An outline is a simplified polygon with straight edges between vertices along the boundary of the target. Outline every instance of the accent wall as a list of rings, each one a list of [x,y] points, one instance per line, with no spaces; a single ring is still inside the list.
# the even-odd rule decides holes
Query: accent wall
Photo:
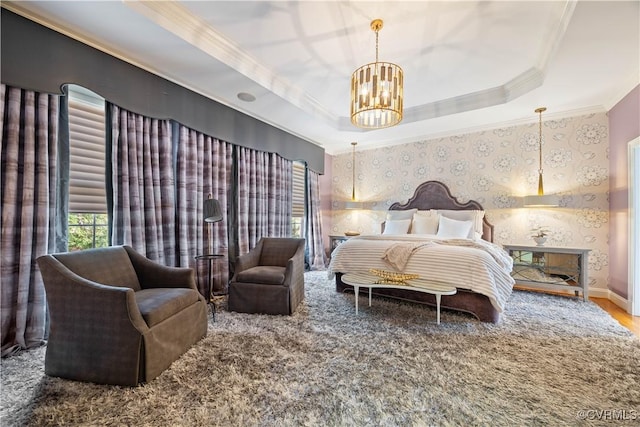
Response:
[[[557,194],[561,200],[558,208],[522,208],[522,196],[537,194],[539,151],[539,128],[538,122],[381,148],[356,151],[356,175],[355,186],[357,198],[364,203],[364,210],[345,210],[345,203],[351,198],[353,165],[351,152],[335,156],[330,164],[331,176],[332,217],[326,234],[341,235],[347,230],[356,229],[363,234],[378,234],[388,208],[394,202],[406,202],[420,183],[430,180],[444,181],[458,201],[476,200],[485,208],[488,221],[494,225],[495,243],[535,245],[531,237],[531,229],[543,226],[551,231],[546,246],[589,248],[589,288],[607,289],[609,277],[609,198],[609,143],[608,120],[605,112],[553,120],[543,118],[542,137],[545,194]]]

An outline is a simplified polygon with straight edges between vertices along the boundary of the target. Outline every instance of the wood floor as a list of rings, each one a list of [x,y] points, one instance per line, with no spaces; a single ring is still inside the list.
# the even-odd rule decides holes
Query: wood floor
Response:
[[[638,337],[640,337],[640,316],[632,316],[609,300],[604,298],[598,298],[590,297],[589,299],[601,307],[622,325],[627,328]]]

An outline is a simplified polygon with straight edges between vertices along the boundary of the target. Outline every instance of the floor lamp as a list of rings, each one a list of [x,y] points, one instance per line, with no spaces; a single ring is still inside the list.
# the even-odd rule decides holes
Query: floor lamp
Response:
[[[213,268],[212,264],[215,259],[224,257],[222,254],[213,254],[213,235],[212,231],[213,223],[221,221],[223,217],[219,202],[209,194],[208,198],[204,200],[203,213],[204,221],[207,225],[206,234],[208,248],[207,249],[207,254],[196,256],[196,260],[206,260],[208,265],[207,272],[207,279],[206,296],[207,302],[212,306],[212,315],[215,320],[215,305],[211,304],[211,296],[213,288],[212,279]]]
[[[213,223],[219,222],[223,219],[222,212],[218,200],[212,198],[211,194],[209,194],[208,198],[204,200],[204,205],[203,209],[204,213],[204,222],[207,223],[207,234],[208,254],[213,254],[213,235],[212,231]]]

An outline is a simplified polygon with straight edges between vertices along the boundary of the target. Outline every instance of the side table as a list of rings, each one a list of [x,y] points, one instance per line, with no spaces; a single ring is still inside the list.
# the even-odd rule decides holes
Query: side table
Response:
[[[221,254],[205,254],[203,255],[199,255],[195,257],[196,263],[196,271],[198,284],[202,283],[201,282],[200,275],[200,270],[197,265],[198,261],[207,261],[207,279],[205,289],[206,294],[204,295],[207,302],[212,308],[212,317],[215,321],[215,304],[212,303],[213,275],[213,262],[218,259],[225,256]]]
[[[558,291],[571,290],[578,296],[581,292],[584,301],[588,301],[588,254],[591,249],[558,247],[515,245],[504,244],[504,248],[514,260],[512,275],[517,284],[535,288]]]
[[[341,235],[330,235],[329,259],[330,257],[331,259],[331,253],[341,244],[347,241],[351,236]]]

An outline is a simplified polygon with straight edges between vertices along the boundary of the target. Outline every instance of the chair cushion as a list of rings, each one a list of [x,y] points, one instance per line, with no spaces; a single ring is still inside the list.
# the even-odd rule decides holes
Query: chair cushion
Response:
[[[263,284],[282,285],[285,280],[285,274],[286,268],[277,266],[256,266],[258,267],[253,267],[238,273],[236,280],[237,282],[250,283]]]
[[[154,288],[138,291],[135,294],[136,302],[143,317],[149,327],[151,327],[157,324],[197,302],[199,297],[198,291],[192,289],[182,288]]]

